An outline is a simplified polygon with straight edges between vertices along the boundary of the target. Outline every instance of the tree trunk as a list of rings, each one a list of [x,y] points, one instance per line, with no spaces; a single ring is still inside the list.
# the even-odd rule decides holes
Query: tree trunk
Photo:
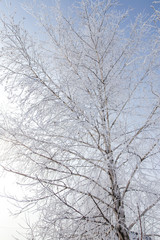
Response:
[[[115,166],[113,159],[113,157],[112,155],[110,160],[109,158],[108,172],[110,179],[111,183],[112,199],[114,204],[114,208],[116,217],[117,224],[116,222],[116,234],[119,240],[129,240],[129,232],[126,225],[125,217],[124,204],[121,195],[119,187],[117,181],[116,171]]]

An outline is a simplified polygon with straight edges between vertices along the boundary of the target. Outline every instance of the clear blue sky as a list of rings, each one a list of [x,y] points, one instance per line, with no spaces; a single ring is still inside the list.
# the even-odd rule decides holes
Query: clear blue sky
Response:
[[[153,9],[151,7],[153,0],[119,0],[120,6],[121,4],[120,9],[126,9],[130,8],[133,9],[132,13],[132,17],[134,14],[134,16],[141,12],[151,14],[153,13]],[[20,18],[24,16],[27,18],[27,14],[22,10],[21,5],[26,1],[24,0],[0,0],[0,11],[3,12],[7,13],[12,12],[16,9],[17,15]],[[77,1],[75,0],[61,0],[61,4],[63,9],[65,9],[65,10],[75,2]],[[44,4],[51,5],[54,3],[54,0],[37,0],[36,2],[38,3],[43,2]],[[25,2],[31,2],[31,0],[27,1]],[[36,1],[34,0],[33,0],[34,2]],[[11,5],[10,3],[11,1]]]
[[[16,12],[16,19],[19,20],[25,17],[25,25],[29,31],[35,31],[36,27],[34,23],[34,19],[25,12],[22,7],[22,4],[25,2],[29,3],[30,2],[34,2],[38,3],[38,4],[42,2],[47,5],[50,6],[54,4],[55,0],[0,0],[0,14],[4,14],[8,15],[11,13]],[[126,9],[127,11],[128,8],[133,10],[130,13],[130,20],[134,20],[132,19],[138,14],[142,12],[145,14],[150,15],[153,13],[153,9],[150,7],[154,4],[151,3],[155,0],[119,0],[119,9],[125,10],[123,9]],[[75,0],[61,0],[61,5],[64,12],[67,13],[67,9],[73,4],[77,1]]]
[[[122,3],[122,7],[127,8],[131,8],[133,9],[133,13],[136,14],[141,13],[139,12],[153,13],[153,11],[151,7],[153,4],[152,5],[153,0],[121,0],[119,1],[121,5]]]

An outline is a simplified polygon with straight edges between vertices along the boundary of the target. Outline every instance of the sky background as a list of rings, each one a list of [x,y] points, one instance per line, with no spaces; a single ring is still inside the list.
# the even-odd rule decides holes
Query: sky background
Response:
[[[1,13],[10,14],[12,11],[12,13],[16,11],[17,19],[20,19],[24,17],[26,18],[26,22],[28,23],[28,27],[31,28],[33,27],[33,19],[22,9],[22,5],[26,2],[29,3],[34,2],[38,3],[38,4],[42,2],[49,6],[54,5],[55,0],[30,0],[24,1],[26,0],[0,0],[0,11]],[[131,15],[132,17],[135,16],[141,12],[148,14],[152,14],[153,13],[153,9],[151,8],[153,0],[119,0],[119,8],[122,9],[128,9],[128,8],[132,9]],[[67,11],[70,6],[76,2],[76,0],[61,0],[61,5],[64,11],[68,12]]]
[[[13,206],[4,198],[0,197],[0,240],[13,240],[16,232],[20,230],[19,224],[23,224],[24,219],[24,215],[21,217],[16,218],[11,217],[9,210],[13,210]],[[11,4],[9,0],[0,0],[0,14],[3,19],[3,14],[8,15],[16,11],[16,19],[19,20],[25,17],[26,26],[27,30],[32,31],[36,31],[36,25],[33,24],[33,18],[26,13],[22,8],[22,4],[26,1],[20,0],[11,0]],[[152,0],[120,0],[119,2],[120,4],[119,9],[128,9],[128,8],[132,9],[131,16],[128,20],[132,21],[134,17],[141,12],[145,14],[150,15],[153,13],[153,9],[151,8],[152,4]],[[16,185],[16,180],[14,176],[7,175],[6,178],[0,174],[0,194],[3,195],[5,191],[11,191],[12,193],[20,191]],[[76,0],[61,0],[61,5],[66,14],[68,9]],[[4,95],[3,91],[0,86],[0,103],[1,109],[7,107],[7,102]],[[42,2],[50,6],[55,2],[51,0],[46,0]],[[4,145],[3,147],[0,143],[0,154],[3,150]],[[35,2],[39,3],[42,1],[38,0]],[[26,2],[31,2],[30,0]]]

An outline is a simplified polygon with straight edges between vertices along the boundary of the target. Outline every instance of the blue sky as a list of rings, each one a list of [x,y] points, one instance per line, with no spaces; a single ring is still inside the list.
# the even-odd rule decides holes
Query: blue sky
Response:
[[[153,5],[152,2],[154,1],[150,0],[120,0],[120,4],[122,4],[122,9],[123,7],[126,8],[132,8],[133,10],[133,12],[135,15],[141,12],[149,13],[149,14],[153,13],[153,11],[151,7]]]
[[[122,9],[126,9],[130,8],[133,9],[132,12],[132,17],[134,14],[134,16],[141,12],[148,13],[146,14],[151,14],[153,13],[153,9],[151,8],[153,0],[119,0],[120,7],[118,8]],[[0,12],[4,12],[7,14],[10,12],[16,11],[18,17],[21,18],[24,16],[28,19],[27,15],[21,7],[21,5],[26,1],[24,0],[0,0]],[[61,4],[62,8],[66,10],[69,7],[77,1],[75,0],[61,0]],[[32,0],[35,2],[39,3],[43,2],[44,4],[51,5],[56,1],[52,0],[36,0],[38,1]],[[31,2],[31,0],[27,1],[25,2]]]
[[[24,16],[25,20],[25,26],[29,31],[33,32],[37,30],[37,25],[36,27],[35,20],[30,15],[26,13],[22,7],[23,3],[27,2],[28,3],[32,2],[36,2],[38,6],[42,1],[43,3],[48,5],[49,6],[53,5],[55,1],[56,0],[0,0],[0,14],[10,15],[12,13],[16,12],[15,17],[16,15],[16,20],[21,20]],[[133,9],[131,10],[129,19],[132,21],[136,15],[137,15],[142,12],[146,15],[150,15],[154,12],[152,8],[150,7],[154,4],[151,3],[155,0],[119,0],[119,9],[123,10],[126,9]],[[70,7],[77,1],[75,0],[60,0],[61,2],[61,6],[64,12],[67,13],[69,8]]]

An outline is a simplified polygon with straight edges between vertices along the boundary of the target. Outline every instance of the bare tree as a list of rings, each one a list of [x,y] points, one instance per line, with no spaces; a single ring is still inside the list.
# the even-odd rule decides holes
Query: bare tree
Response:
[[[77,4],[71,17],[65,17],[59,8],[45,10],[47,14],[36,14],[26,7],[39,23],[43,31],[43,37],[39,38],[30,35],[25,30],[22,23],[16,24],[13,17],[9,20],[1,19],[3,47],[1,51],[1,80],[5,83],[6,89],[15,106],[9,117],[5,116],[1,130],[3,140],[10,143],[11,150],[2,166],[5,170],[18,175],[23,179],[22,185],[27,190],[23,200],[16,199],[24,204],[21,211],[29,209],[33,206],[39,214],[40,218],[34,226],[35,236],[32,229],[31,234],[38,239],[79,239],[83,240],[110,239],[128,240],[132,237],[130,232],[137,232],[142,239],[146,236],[158,237],[159,228],[160,190],[157,184],[160,180],[159,143],[160,134],[159,127],[160,113],[159,109],[160,99],[158,91],[158,58],[156,54],[157,44],[155,40],[155,32],[152,27],[152,18],[144,21],[142,15],[138,16],[133,24],[127,24],[128,12],[123,13],[116,9],[117,4],[113,1],[96,0],[96,1],[87,0]]]

